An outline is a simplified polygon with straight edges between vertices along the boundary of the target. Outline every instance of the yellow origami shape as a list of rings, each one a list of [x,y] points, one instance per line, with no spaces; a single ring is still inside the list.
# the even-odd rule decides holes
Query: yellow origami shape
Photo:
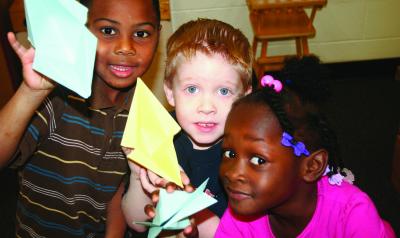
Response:
[[[180,131],[180,127],[140,78],[138,78],[135,91],[125,129],[121,144],[123,146],[134,150],[128,155],[128,159],[130,159],[169,181],[173,182],[179,186],[183,187],[180,175],[180,169],[174,147],[173,140],[174,135]]]

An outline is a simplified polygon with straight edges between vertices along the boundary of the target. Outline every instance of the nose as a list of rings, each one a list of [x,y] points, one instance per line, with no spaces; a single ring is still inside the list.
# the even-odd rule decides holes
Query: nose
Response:
[[[246,161],[237,158],[233,160],[223,160],[220,167],[220,174],[223,180],[230,182],[242,182],[242,183],[246,181]]]
[[[215,99],[211,96],[213,95],[204,94],[200,99],[200,104],[199,102],[198,110],[200,113],[209,114],[215,113],[216,111]]]
[[[135,45],[131,37],[122,37],[118,42],[115,47],[115,54],[120,55],[132,56],[136,55],[136,52]]]

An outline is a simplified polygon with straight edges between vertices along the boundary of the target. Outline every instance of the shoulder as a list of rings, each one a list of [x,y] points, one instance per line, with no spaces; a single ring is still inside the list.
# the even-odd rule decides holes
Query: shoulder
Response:
[[[358,187],[345,181],[343,181],[341,185],[332,185],[328,182],[328,178],[325,176],[317,183],[319,183],[318,187],[319,191],[318,192],[319,196],[325,197],[324,199],[333,203],[337,203],[342,205],[345,207],[362,203],[369,204],[373,204],[371,200],[367,194],[359,189]]]
[[[39,108],[38,107],[37,113],[45,117],[57,117],[56,115],[60,114],[61,113],[65,110],[66,105],[68,105],[67,101],[68,99],[68,92],[64,89],[61,87],[56,87],[44,100]]]
[[[381,219],[373,202],[367,194],[354,185],[344,182],[339,186],[329,184],[328,179],[325,177],[319,181],[318,190],[319,202],[320,204],[319,209],[321,213],[321,217],[320,221],[328,227],[336,227],[336,232],[342,231],[345,236],[354,237],[381,237],[384,232],[383,220]]]

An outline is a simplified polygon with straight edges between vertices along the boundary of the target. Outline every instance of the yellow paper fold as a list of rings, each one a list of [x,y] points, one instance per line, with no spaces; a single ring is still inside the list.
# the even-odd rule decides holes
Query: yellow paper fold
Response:
[[[179,132],[181,128],[158,100],[140,78],[138,78],[135,91],[121,144],[122,146],[133,149],[133,152],[128,155],[128,159],[130,159],[169,181],[173,182],[179,186],[183,187],[180,175],[180,170],[173,142],[174,135]]]

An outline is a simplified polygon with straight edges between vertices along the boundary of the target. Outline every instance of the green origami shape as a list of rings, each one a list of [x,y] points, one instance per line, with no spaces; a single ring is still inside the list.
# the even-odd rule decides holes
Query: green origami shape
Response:
[[[203,192],[209,179],[206,179],[194,192],[190,193],[183,191],[174,191],[173,193],[169,193],[164,189],[160,189],[159,200],[156,209],[156,215],[152,222],[133,222],[135,223],[151,227],[149,228],[148,238],[155,238],[163,229],[168,230],[180,230],[190,225],[189,216],[194,214],[212,205],[217,202],[217,200]]]
[[[24,0],[25,11],[28,31],[28,38],[35,50],[35,56],[33,64],[33,69],[52,79],[58,83],[74,91],[84,98],[88,98],[91,94],[91,89],[97,45],[97,39],[85,26],[87,15],[87,8],[82,5],[77,1],[71,0]]]

